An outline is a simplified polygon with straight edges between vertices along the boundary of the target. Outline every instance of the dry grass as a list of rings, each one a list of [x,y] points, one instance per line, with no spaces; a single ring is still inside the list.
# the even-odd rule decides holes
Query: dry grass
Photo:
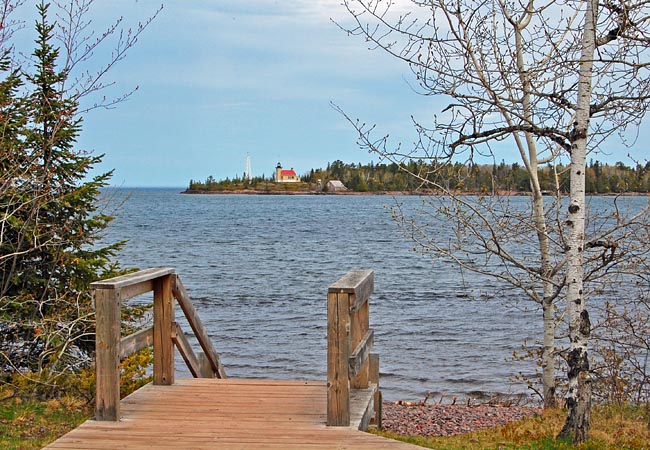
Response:
[[[648,408],[601,406],[593,409],[591,437],[588,442],[574,447],[570,442],[554,439],[562,427],[566,413],[561,410],[545,411],[542,415],[511,423],[496,428],[483,430],[468,434],[449,437],[429,438],[400,436],[388,433],[376,432],[378,434],[429,448],[448,450],[519,449],[568,449],[589,450],[650,449],[650,434]]]
[[[0,403],[0,449],[17,449],[24,450],[39,449],[80,424],[90,417],[93,412],[85,401],[67,397],[43,402],[35,401],[25,401],[18,398],[7,399]]]

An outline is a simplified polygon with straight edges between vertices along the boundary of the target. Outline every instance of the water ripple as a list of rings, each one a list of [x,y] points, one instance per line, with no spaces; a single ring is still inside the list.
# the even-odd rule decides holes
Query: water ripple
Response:
[[[507,360],[523,341],[540,335],[539,314],[534,307],[525,312],[506,305],[518,303],[516,293],[491,279],[472,275],[472,285],[479,286],[486,300],[495,295],[503,301],[478,300],[454,267],[412,252],[412,244],[401,235],[385,206],[394,202],[387,196],[182,196],[175,190],[153,189],[121,190],[111,193],[117,203],[131,193],[106,235],[106,241],[130,240],[118,257],[123,267],[176,267],[231,376],[318,379],[326,378],[326,309],[327,287],[350,269],[367,268],[375,269],[375,293],[371,301],[371,321],[375,331],[375,347],[381,358],[382,387],[385,398],[422,398],[427,390],[450,395],[468,395],[473,392],[526,392],[526,386],[510,381],[518,373],[535,374],[534,366]],[[418,198],[400,198],[406,206],[418,204]],[[445,230],[434,230],[444,236]]]

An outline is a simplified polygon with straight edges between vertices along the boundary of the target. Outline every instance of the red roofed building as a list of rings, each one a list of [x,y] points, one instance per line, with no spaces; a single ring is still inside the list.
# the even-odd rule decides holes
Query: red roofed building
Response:
[[[290,170],[284,170],[279,162],[276,168],[276,182],[299,182],[301,181],[292,167]]]

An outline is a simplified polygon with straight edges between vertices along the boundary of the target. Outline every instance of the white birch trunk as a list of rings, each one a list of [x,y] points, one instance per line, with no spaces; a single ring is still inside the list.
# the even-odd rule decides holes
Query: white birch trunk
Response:
[[[589,128],[593,62],[596,45],[595,29],[598,10],[598,0],[587,0],[579,74],[576,113],[572,134],[570,185],[570,200],[566,224],[568,229],[569,243],[567,258],[567,309],[569,320],[569,329],[570,345],[567,361],[569,387],[566,398],[568,415],[560,436],[568,437],[572,436],[574,442],[582,442],[588,437],[590,417],[591,385],[588,352],[588,343],[591,326],[583,292],[583,264],[585,217],[585,185],[586,147]]]
[[[533,205],[532,209],[539,246],[541,275],[543,279],[543,296],[542,300],[543,322],[543,346],[541,358],[544,408],[551,408],[556,407],[555,358],[556,354],[555,341],[556,323],[552,298],[553,286],[550,280],[551,265],[551,246],[547,228],[542,191],[539,180],[537,148],[535,138],[531,133],[525,133],[526,147],[528,151],[528,160],[525,156],[524,146],[517,140],[522,160],[528,171],[530,178],[531,189],[533,193]],[[524,16],[519,23],[514,23],[517,54],[517,65],[523,93],[522,102],[526,122],[532,125],[534,121],[533,107],[531,103],[531,86],[527,68],[525,68],[522,31],[525,26],[526,21]]]
[[[553,285],[550,280],[551,264],[551,250],[546,221],[544,214],[544,202],[537,175],[537,166],[536,161],[534,165],[535,170],[531,172],[531,182],[534,194],[533,207],[533,213],[536,226],[541,263],[541,273],[544,278],[543,285],[542,311],[543,315],[543,346],[541,358],[542,376],[543,398],[545,408],[553,408],[557,406],[556,396],[555,363],[556,350],[555,345],[555,336],[557,323],[555,317],[555,306],[553,300]]]
[[[553,408],[557,407],[555,368],[555,359],[556,355],[555,340],[556,326],[557,324],[555,316],[555,305],[551,298],[551,292],[553,288],[550,282],[544,282],[544,297],[542,301],[543,325],[543,346],[541,358],[542,372],[542,379],[544,403],[544,408]]]

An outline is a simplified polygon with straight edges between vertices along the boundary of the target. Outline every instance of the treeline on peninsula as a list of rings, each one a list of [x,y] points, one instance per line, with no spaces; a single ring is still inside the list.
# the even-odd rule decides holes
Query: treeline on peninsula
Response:
[[[362,192],[372,192],[391,191],[414,192],[424,189],[435,190],[434,186],[443,186],[447,189],[466,192],[487,193],[498,191],[521,192],[530,192],[529,178],[525,169],[519,163],[479,164],[468,165],[459,163],[436,166],[419,161],[410,161],[403,166],[408,170],[402,170],[397,163],[360,164],[346,163],[336,160],[323,169],[313,169],[302,175],[300,183],[281,183],[281,190],[290,191],[327,191],[327,182],[333,180],[340,180],[349,191]],[[589,194],[608,193],[650,193],[650,162],[630,167],[621,162],[610,165],[591,160],[588,165],[586,175],[586,189]],[[275,183],[274,177],[268,178],[263,175],[249,181],[239,177],[217,181],[211,176],[202,182],[191,180],[188,191],[215,191],[248,190],[273,191],[278,190],[280,183]],[[540,169],[540,180],[543,191],[556,192],[556,183],[559,183],[560,193],[567,193],[569,188],[569,178],[568,167],[559,165],[554,168],[549,165]]]

